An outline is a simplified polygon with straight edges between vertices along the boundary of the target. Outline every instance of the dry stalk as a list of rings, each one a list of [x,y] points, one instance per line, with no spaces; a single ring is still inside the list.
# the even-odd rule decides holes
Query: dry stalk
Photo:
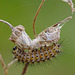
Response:
[[[33,22],[33,32],[36,39],[37,36],[35,30],[35,22],[39,12],[42,6],[45,1],[46,0],[42,0],[42,1],[35,15]]]
[[[73,14],[75,12],[74,3],[73,4],[72,0],[61,0],[69,4],[71,8]]]
[[[72,16],[68,17],[64,20],[57,23],[51,26],[55,27],[60,24],[64,23],[70,20],[71,18],[72,20]]]
[[[4,69],[5,75],[8,75],[8,70],[11,65],[17,61],[17,59],[16,59],[11,62],[6,66],[4,61],[0,53],[0,61]]]
[[[27,62],[24,67],[22,73],[22,75],[25,75],[28,67],[29,63]]]

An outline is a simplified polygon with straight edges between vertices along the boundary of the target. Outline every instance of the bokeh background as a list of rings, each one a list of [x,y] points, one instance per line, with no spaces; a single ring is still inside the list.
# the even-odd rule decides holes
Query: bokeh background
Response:
[[[29,66],[27,71],[26,75],[75,75],[75,12],[73,15],[72,14],[71,11],[71,9],[69,5],[61,0],[46,0],[46,1],[42,7],[40,12],[37,18],[36,23],[36,30],[37,34],[38,34],[45,29],[50,26],[70,16],[71,16],[71,14],[73,17],[72,20],[71,20],[64,25],[61,32],[61,40],[59,41],[63,42],[62,45],[62,53],[57,56],[56,58],[49,62],[49,61],[45,63],[37,64]],[[0,0],[0,19],[6,20],[7,21],[13,25],[14,26],[16,26],[20,24],[24,26],[27,33],[32,39],[34,38],[32,26],[34,16],[38,8],[38,7],[42,0]],[[7,64],[13,60],[12,57],[13,57],[12,53],[12,49],[15,45],[10,41],[7,39],[10,37],[11,33],[11,31],[9,27],[7,27],[9,26],[3,23],[0,23],[0,53],[2,56],[6,64]],[[17,63],[15,63],[11,66],[9,70],[8,75],[21,75],[22,70],[24,66],[24,64],[16,62]],[[0,62],[0,75],[4,75],[4,71],[2,66]],[[75,5],[75,0],[73,0],[73,1]]]

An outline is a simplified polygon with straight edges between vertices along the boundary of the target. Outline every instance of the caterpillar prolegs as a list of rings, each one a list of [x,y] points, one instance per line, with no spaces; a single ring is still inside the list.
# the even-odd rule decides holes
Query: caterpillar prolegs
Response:
[[[60,44],[56,43],[54,43],[50,46],[47,46],[41,47],[38,49],[31,50],[27,52],[25,52],[17,48],[17,47],[16,45],[13,49],[13,52],[12,52],[14,55],[14,59],[18,59],[18,61],[22,61],[24,64],[25,62],[32,63],[37,62],[44,61],[48,59],[52,59],[51,58],[56,56],[56,54],[58,54],[60,50]]]

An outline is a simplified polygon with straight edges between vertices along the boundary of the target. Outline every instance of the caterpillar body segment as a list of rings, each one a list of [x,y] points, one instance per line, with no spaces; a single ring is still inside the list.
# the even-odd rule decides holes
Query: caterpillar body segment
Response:
[[[60,44],[56,43],[53,43],[52,46],[45,46],[38,49],[32,50],[27,51],[29,52],[25,52],[17,48],[18,47],[13,48],[13,52],[12,52],[14,55],[14,59],[18,59],[18,61],[22,61],[24,64],[25,62],[32,63],[37,62],[44,61],[51,58],[56,56],[57,52],[58,54],[60,50]]]

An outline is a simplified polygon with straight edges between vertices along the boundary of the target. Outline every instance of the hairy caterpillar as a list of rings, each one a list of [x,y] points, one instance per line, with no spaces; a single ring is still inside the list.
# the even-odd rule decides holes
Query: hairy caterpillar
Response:
[[[71,15],[70,17],[68,17],[62,21],[59,22],[49,27],[40,33],[41,34],[36,35],[35,30],[35,23],[36,19],[41,7],[43,4],[45,0],[42,0],[42,1],[38,9],[38,11],[37,11],[33,21],[33,30],[35,38],[33,39],[30,38],[25,31],[25,28],[21,25],[19,25],[15,27],[8,22],[3,20],[0,20],[0,22],[2,22],[6,24],[8,24],[12,31],[12,33],[9,39],[15,44],[16,44],[16,47],[14,47],[12,53],[14,54],[14,58],[16,62],[17,60],[22,62],[25,63],[26,61],[26,69],[29,63],[33,63],[37,62],[46,61],[47,59],[51,59],[51,58],[56,56],[60,51],[60,49],[61,45],[59,44],[58,43],[58,42],[60,38],[60,34],[61,28],[64,26],[60,24],[62,24],[66,22],[71,19],[72,19]],[[28,50],[28,52],[25,51]],[[24,75],[24,74],[25,73],[21,74]],[[26,70],[25,68],[24,70]]]
[[[60,34],[61,28],[64,26],[62,25],[61,24],[69,20],[69,19],[73,19],[72,18],[71,16],[67,18],[62,21],[59,22],[49,27],[43,31],[37,36],[35,34],[34,28],[35,30],[34,24],[35,20],[33,23],[33,29],[35,37],[36,38],[32,40],[27,34],[25,31],[25,28],[21,25],[17,25],[19,26],[13,27],[9,22],[2,20],[0,20],[0,22],[2,22],[8,24],[12,31],[12,34],[9,39],[14,43],[18,46],[13,49],[13,53],[15,57],[15,59],[18,59],[19,61],[26,62],[37,62],[36,60],[38,60],[39,63],[41,61],[45,61],[45,60],[50,58],[56,55],[60,50],[59,48],[60,44],[58,44],[58,42],[60,38]],[[36,57],[36,53],[37,51],[38,59]],[[28,53],[26,52],[25,51],[25,50],[29,50]],[[23,57],[26,56],[25,58]],[[33,57],[32,59],[30,58]],[[49,54],[50,53],[52,54]]]
[[[37,62],[44,61],[53,57],[55,57],[56,54],[59,53],[60,49],[60,45],[58,43],[54,43],[50,46],[45,46],[38,49],[36,49],[31,51],[31,50],[27,52],[25,52],[17,48],[17,47],[16,45],[13,49],[13,52],[12,52],[14,55],[14,59],[18,59],[18,61],[22,61],[24,64],[25,62],[32,63]]]

